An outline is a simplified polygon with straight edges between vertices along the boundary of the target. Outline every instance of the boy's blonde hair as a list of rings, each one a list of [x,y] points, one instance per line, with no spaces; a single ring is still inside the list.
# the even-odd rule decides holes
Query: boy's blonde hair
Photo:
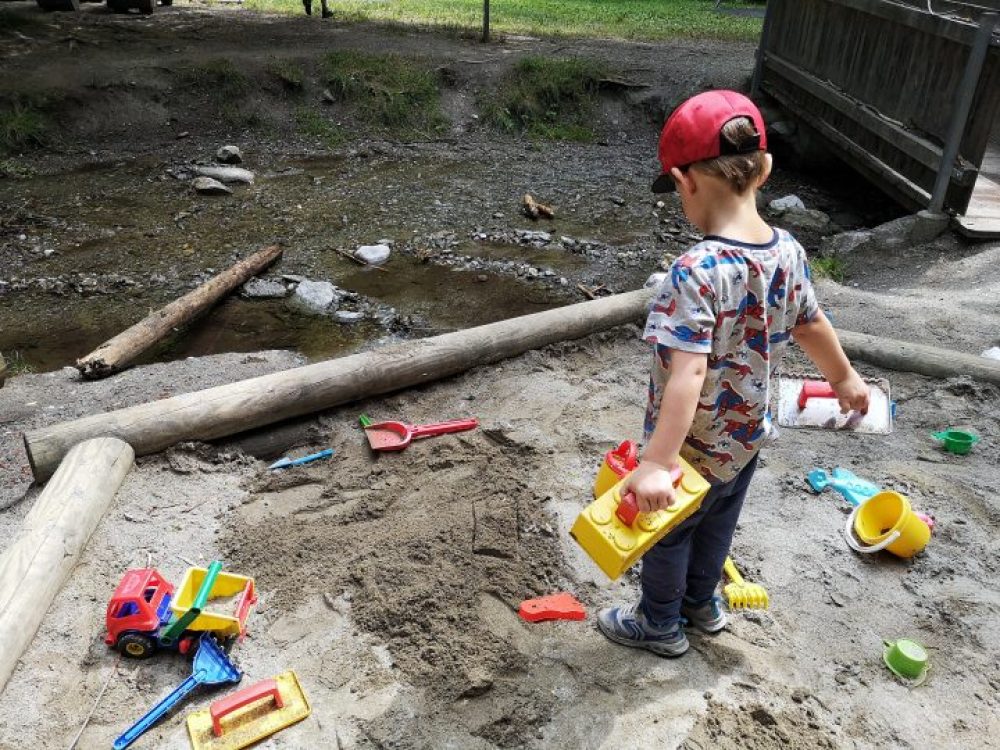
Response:
[[[749,153],[719,156],[715,158],[694,163],[691,167],[709,175],[721,178],[728,182],[735,192],[740,195],[744,194],[747,190],[756,185],[765,172],[766,168],[765,151],[757,150]],[[737,149],[759,135],[753,123],[748,117],[739,117],[724,124],[720,135]]]

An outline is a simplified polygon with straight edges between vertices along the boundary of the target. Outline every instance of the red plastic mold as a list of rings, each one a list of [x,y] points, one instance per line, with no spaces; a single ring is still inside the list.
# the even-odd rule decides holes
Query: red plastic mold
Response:
[[[586,616],[586,611],[581,603],[569,593],[563,592],[523,601],[520,606],[519,611],[521,618],[529,622],[538,622],[548,620],[583,620]]]

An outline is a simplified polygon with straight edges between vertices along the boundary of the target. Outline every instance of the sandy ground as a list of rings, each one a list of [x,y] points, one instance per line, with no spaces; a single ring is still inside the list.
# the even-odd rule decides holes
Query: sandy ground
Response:
[[[601,454],[619,440],[637,435],[643,408],[646,352],[632,326],[578,342],[563,344],[421,389],[327,413],[318,422],[319,439],[300,450],[331,446],[338,452],[330,462],[276,474],[231,447],[184,447],[139,460],[0,699],[0,747],[67,747],[105,680],[112,680],[79,746],[105,747],[127,724],[186,675],[187,661],[166,653],[144,662],[117,660],[102,642],[105,602],[122,570],[151,560],[174,582],[190,562],[224,559],[229,570],[255,576],[261,595],[249,638],[233,652],[250,682],[290,668],[296,669],[315,709],[310,718],[264,747],[781,747],[997,747],[996,539],[998,476],[995,466],[1000,419],[996,389],[960,379],[944,382],[862,368],[866,374],[889,376],[899,408],[897,430],[887,438],[785,429],[765,454],[736,538],[733,555],[750,579],[766,586],[773,604],[768,611],[735,614],[727,631],[713,638],[692,635],[692,652],[678,660],[663,660],[606,642],[589,621],[527,625],[515,613],[521,598],[562,590],[573,591],[590,610],[636,596],[635,573],[609,583],[566,533],[587,498]],[[808,469],[838,465],[908,495],[915,506],[935,516],[939,525],[927,550],[913,561],[853,554],[840,537],[848,507],[835,494],[812,495],[803,481]],[[159,364],[95,386],[73,384],[66,372],[15,378],[0,394],[4,414],[27,398],[40,399],[39,410],[8,424],[3,443],[16,464],[16,430],[80,410],[81,390],[119,384],[115,405],[141,399],[181,381],[185,388],[293,364],[286,354]],[[475,415],[483,422],[478,431],[416,443],[403,453],[373,458],[355,422],[362,409],[375,417],[401,415],[414,421]],[[896,681],[881,664],[882,640],[913,637],[929,646],[933,667],[926,685],[912,690]],[[151,731],[136,747],[186,748],[183,715],[214,697],[206,692]],[[961,459],[938,451],[928,433],[945,425],[971,429],[984,438],[972,455]],[[35,496],[34,489],[0,517],[6,539]],[[822,289],[835,317],[849,314],[836,300],[853,292],[828,284]],[[900,298],[870,293],[885,306]]]
[[[222,558],[231,571],[254,576],[261,594],[248,639],[233,651],[248,683],[295,668],[314,707],[311,718],[260,746],[271,748],[773,748],[998,748],[997,501],[998,390],[960,378],[945,382],[862,367],[864,374],[889,378],[899,408],[896,432],[883,438],[786,429],[765,452],[732,552],[740,567],[771,594],[769,611],[734,614],[727,631],[713,638],[692,635],[692,652],[672,662],[610,644],[591,625],[597,608],[636,596],[635,572],[610,583],[567,535],[605,451],[641,431],[648,353],[630,326],[395,395],[337,410],[255,442],[183,447],[139,459],[0,698],[0,748],[66,748],[110,681],[77,747],[102,748],[187,675],[189,663],[173,653],[142,662],[120,659],[103,644],[105,604],[123,571],[148,561],[177,584],[188,565]],[[453,230],[467,246],[472,232],[532,228],[515,210],[525,189],[556,196],[567,213],[547,230],[600,241],[602,256],[556,268],[577,282],[626,290],[691,241],[675,201],[657,209],[647,190],[655,120],[676,96],[709,85],[738,85],[753,62],[750,45],[582,43],[573,52],[600,57],[652,88],[602,111],[605,141],[587,146],[520,144],[476,131],[470,98],[522,54],[563,54],[565,41],[511,39],[484,51],[462,37],[239,15],[207,9],[159,9],[155,25],[89,8],[78,16],[53,15],[24,41],[8,35],[0,43],[11,86],[46,80],[76,106],[64,149],[35,156],[37,176],[0,185],[0,202],[17,219],[0,233],[0,263],[5,278],[60,279],[70,273],[133,275],[141,285],[98,309],[87,291],[10,291],[0,305],[0,327],[32,327],[58,363],[70,362],[137,309],[152,308],[283,224],[298,227],[280,269],[335,281],[429,318],[436,330],[475,323],[469,307],[520,314],[539,288],[491,272],[486,281],[401,256],[389,267],[416,289],[409,297],[379,286],[327,250],[385,236],[429,238]],[[250,165],[262,172],[259,192],[176,219],[194,201],[163,174],[168,167],[210,153],[229,133],[172,82],[170,71],[185,60],[228,54],[252,71],[266,60],[247,40],[308,61],[333,45],[427,55],[442,63],[481,54],[444,102],[455,130],[436,144],[354,144],[331,156],[306,143],[251,139]],[[975,352],[1000,344],[1000,245],[964,245],[950,235],[926,246],[847,259],[848,283],[821,282],[821,296],[839,327]],[[81,384],[71,369],[14,377],[0,392],[0,549],[9,542],[37,496],[19,438],[22,430],[294,366],[303,359],[286,351],[176,360],[137,368],[104,382]],[[839,466],[900,492],[937,519],[938,529],[926,551],[913,561],[857,556],[840,537],[848,509],[836,494],[812,495],[803,480],[809,468]],[[424,441],[399,454],[373,458],[355,421],[361,412],[417,422],[476,415],[480,430]],[[848,229],[869,221],[863,187],[846,207],[843,186],[814,186],[779,171],[768,190],[799,193]],[[882,640],[915,637],[931,649],[932,677],[916,690],[898,683],[881,663]],[[569,590],[588,606],[588,621],[527,625],[515,613],[522,598]],[[220,695],[203,692],[141,739],[136,748],[186,748],[185,714]],[[334,447],[333,460],[272,475],[258,455]],[[970,429],[984,438],[968,458],[943,454],[928,435],[943,426]],[[87,93],[120,75],[123,54],[143,73],[121,100]],[[435,165],[432,181],[400,191],[401,174]],[[240,327],[218,310],[207,350],[220,351],[221,330]],[[271,330],[246,334],[255,347],[305,347],[276,339]],[[139,218],[126,226],[99,208],[116,200]],[[419,307],[427,296],[454,302],[454,318]],[[48,68],[35,64],[66,43],[76,55]],[[108,127],[121,102],[134,126]],[[327,340],[330,330],[308,328],[301,341]],[[306,166],[286,179],[277,174],[303,157]],[[288,103],[273,116],[292,117]]]

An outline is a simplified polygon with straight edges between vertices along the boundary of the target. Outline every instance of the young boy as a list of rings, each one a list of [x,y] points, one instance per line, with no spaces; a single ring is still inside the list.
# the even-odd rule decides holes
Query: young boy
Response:
[[[678,191],[686,218],[703,232],[704,239],[676,260],[652,307],[643,337],[655,346],[642,461],[627,481],[642,512],[668,508],[675,498],[670,473],[681,455],[713,485],[698,511],[646,553],[641,568],[641,598],[635,604],[601,610],[597,625],[610,640],[665,656],[679,656],[689,649],[681,618],[705,633],[716,633],[726,625],[726,616],[715,593],[762,442],[768,429],[769,379],[791,334],[835,390],[842,410],[868,410],[869,389],[851,366],[815,298],[804,250],[787,232],[770,227],[756,212],[756,191],[769,177],[772,161],[766,150],[764,121],[755,105],[743,95],[729,91],[709,91],[687,100],[667,120],[658,143],[662,173],[653,185],[653,192]]]

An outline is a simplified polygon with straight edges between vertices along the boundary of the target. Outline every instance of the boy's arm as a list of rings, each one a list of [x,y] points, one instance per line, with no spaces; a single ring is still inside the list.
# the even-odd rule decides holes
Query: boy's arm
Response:
[[[866,413],[868,409],[870,390],[851,365],[838,340],[835,331],[824,314],[820,311],[807,322],[801,323],[792,328],[792,334],[795,340],[817,367],[837,394],[842,412],[853,410]]]
[[[639,466],[630,476],[627,486],[635,495],[639,509],[645,512],[667,508],[673,503],[675,493],[669,470],[678,465],[679,452],[692,423],[707,370],[707,355],[674,349],[671,353],[670,375],[664,389],[656,426]]]

